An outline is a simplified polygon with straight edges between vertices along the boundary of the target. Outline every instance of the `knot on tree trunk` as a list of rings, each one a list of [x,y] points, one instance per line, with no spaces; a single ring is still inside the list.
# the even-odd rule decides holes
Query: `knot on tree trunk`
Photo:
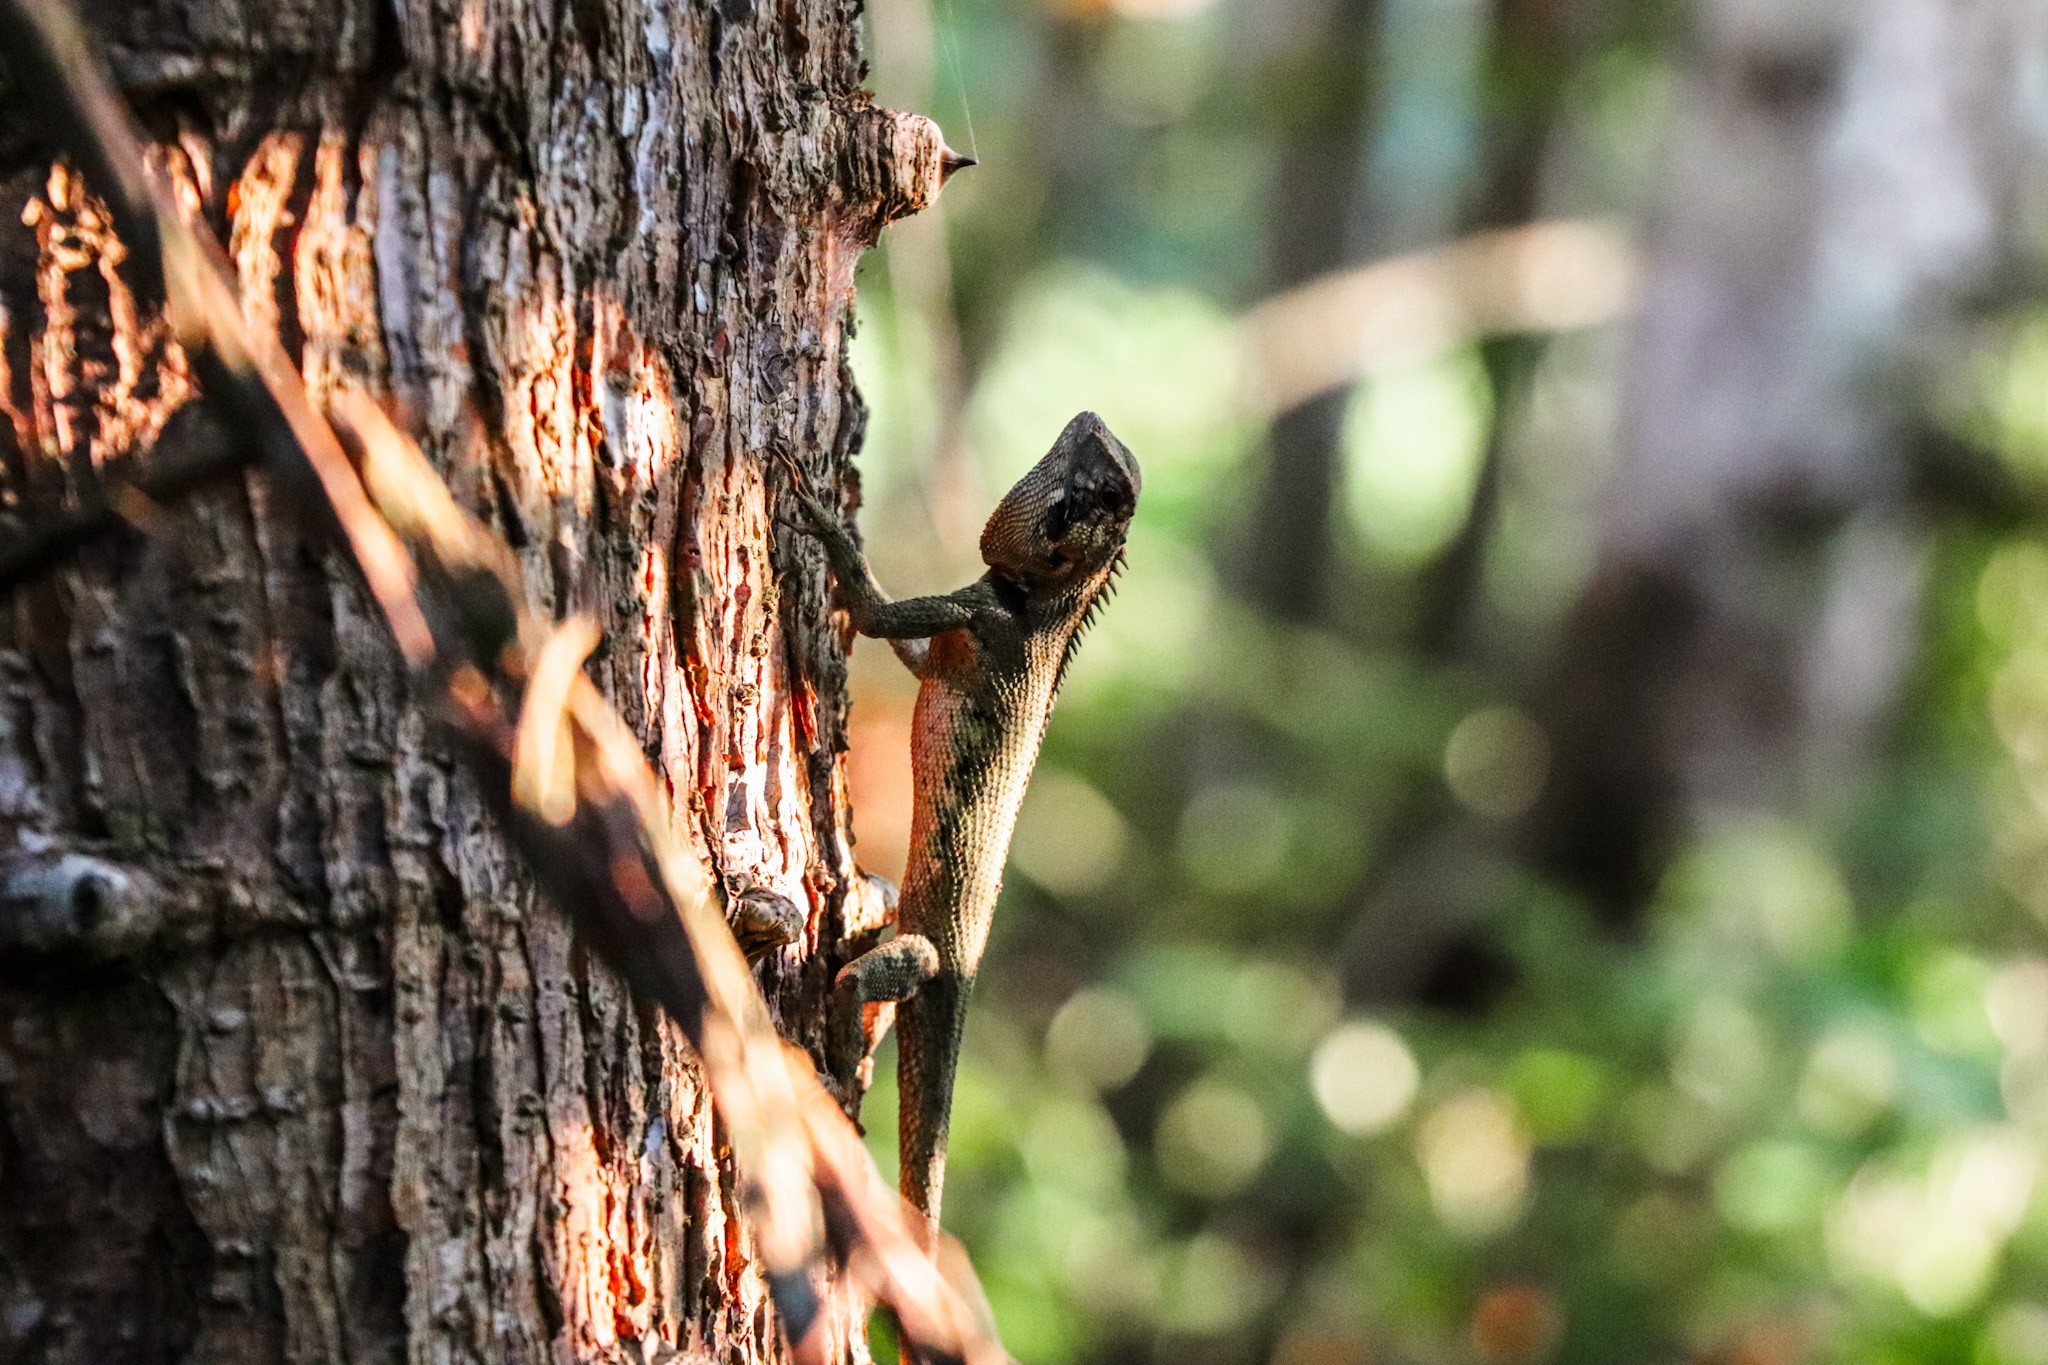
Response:
[[[153,881],[138,870],[74,852],[10,857],[0,861],[0,951],[91,961],[109,961],[127,956],[149,941],[157,924]]]
[[[924,115],[867,107],[851,112],[847,118],[838,181],[861,239],[871,244],[886,224],[929,208],[953,173],[975,162],[949,148],[937,123]]]

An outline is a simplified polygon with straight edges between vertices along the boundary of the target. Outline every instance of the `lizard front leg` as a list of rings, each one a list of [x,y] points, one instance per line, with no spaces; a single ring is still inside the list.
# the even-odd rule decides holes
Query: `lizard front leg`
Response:
[[[822,544],[857,633],[891,641],[899,657],[913,673],[923,676],[925,651],[919,642],[932,636],[973,624],[972,610],[954,595],[936,595],[890,600],[882,590],[863,554],[839,521],[801,485],[790,489],[806,516],[809,532]]]

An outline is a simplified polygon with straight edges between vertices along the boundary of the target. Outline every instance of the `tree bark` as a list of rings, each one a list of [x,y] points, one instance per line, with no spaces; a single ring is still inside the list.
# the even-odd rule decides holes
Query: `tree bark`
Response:
[[[586,955],[486,823],[479,799],[408,702],[397,657],[338,559],[254,477],[157,515],[13,597],[0,645],[0,1362],[773,1360],[781,1350],[701,1076],[675,1030]],[[783,450],[837,478],[860,443],[864,414],[844,363],[854,261],[887,219],[918,208],[939,143],[929,123],[872,108],[860,86],[856,5],[839,0],[280,1],[136,0],[89,13],[171,179],[229,245],[251,321],[277,329],[318,399],[357,387],[394,400],[464,502],[512,545],[539,610],[593,616],[606,634],[591,671],[642,735],[689,834],[727,888],[778,891],[809,912],[801,940],[765,957],[759,976],[786,1034],[818,1051],[825,990],[861,917],[845,802],[843,643],[816,573],[787,576],[769,495]],[[10,98],[0,132],[0,507],[18,523],[67,505],[107,468],[143,456],[195,394],[182,358],[88,187],[36,142],[36,111]]]

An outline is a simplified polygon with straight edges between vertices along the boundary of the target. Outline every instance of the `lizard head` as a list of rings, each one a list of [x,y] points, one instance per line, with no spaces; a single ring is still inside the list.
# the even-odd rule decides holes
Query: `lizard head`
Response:
[[[1047,454],[1006,494],[986,524],[979,542],[983,560],[992,571],[1028,589],[1073,587],[1089,594],[1101,587],[1118,563],[1142,483],[1135,458],[1094,412],[1082,412],[1068,424]]]

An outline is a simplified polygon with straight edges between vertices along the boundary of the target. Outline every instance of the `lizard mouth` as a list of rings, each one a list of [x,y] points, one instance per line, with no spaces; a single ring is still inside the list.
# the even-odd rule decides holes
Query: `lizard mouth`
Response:
[[[1093,483],[1106,496],[1112,489],[1125,507],[1132,507],[1142,490],[1142,472],[1132,452],[1112,432],[1100,416],[1092,412],[1082,412],[1068,424],[1055,448],[1067,447],[1073,452],[1069,464],[1069,476],[1078,482]]]

